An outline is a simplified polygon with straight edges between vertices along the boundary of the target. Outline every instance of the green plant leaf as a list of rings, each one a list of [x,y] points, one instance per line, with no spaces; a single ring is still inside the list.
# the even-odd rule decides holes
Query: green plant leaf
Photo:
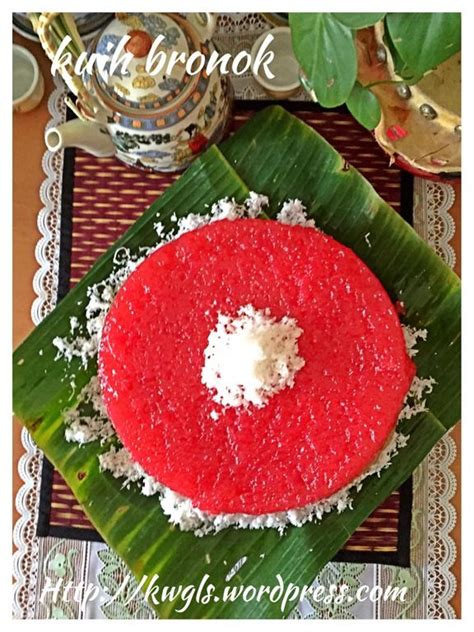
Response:
[[[386,46],[389,50],[391,55],[396,75],[405,81],[404,82],[410,85],[414,85],[423,77],[423,73],[420,74],[408,67],[407,63],[403,61],[392,41],[388,29],[386,28],[383,35],[383,39]]]
[[[381,110],[379,102],[375,94],[371,92],[368,88],[364,87],[357,81],[346,103],[349,110],[356,120],[367,129],[372,130],[377,126],[380,121],[381,115]]]
[[[386,14],[384,13],[343,13],[338,12],[332,14],[336,19],[346,26],[352,29],[359,29],[371,26],[383,19]]]
[[[385,20],[391,43],[405,66],[415,75],[421,76],[428,71],[435,68],[460,50],[461,44],[461,13],[388,13]]]
[[[291,13],[289,17],[292,37],[292,42],[294,53],[302,68],[309,84],[313,89],[320,104],[325,107],[333,107],[343,104],[349,95],[356,80],[357,68],[357,59],[352,30],[333,17],[328,13]]]
[[[157,573],[160,586],[199,585],[206,573],[220,597],[225,586],[262,585],[275,586],[275,574],[300,586],[311,582],[322,567],[334,556],[351,534],[390,493],[401,485],[449,427],[460,418],[460,280],[394,211],[375,192],[368,182],[319,135],[281,108],[273,107],[259,113],[218,149],[214,147],[195,162],[97,263],[86,277],[31,334],[14,354],[13,408],[36,442],[64,477],[100,534],[125,562],[139,582],[145,575],[149,586]],[[125,490],[120,480],[99,471],[97,442],[80,446],[65,441],[63,410],[71,390],[63,371],[75,371],[77,383],[86,383],[96,368],[69,367],[53,358],[52,337],[69,333],[69,316],[82,314],[76,302],[84,299],[87,286],[106,277],[111,268],[113,254],[118,246],[137,247],[154,243],[156,212],[165,223],[170,214],[186,215],[190,210],[204,212],[206,205],[228,194],[242,200],[250,188],[269,194],[272,204],[269,215],[274,216],[280,203],[290,197],[301,198],[319,227],[350,247],[372,268],[393,298],[405,301],[407,323],[428,329],[428,337],[415,358],[420,376],[433,376],[439,383],[426,400],[430,410],[402,423],[400,430],[410,435],[409,444],[394,457],[390,467],[366,481],[359,492],[353,494],[353,510],[327,513],[321,523],[288,529],[282,537],[273,530],[245,531],[229,530],[199,539],[170,525],[155,497],[143,497],[135,486]],[[297,604],[262,600],[194,601],[179,615],[180,600],[159,602],[155,607],[160,617],[219,618],[259,618],[284,616]],[[234,578],[226,582],[227,571],[245,555],[248,559]]]

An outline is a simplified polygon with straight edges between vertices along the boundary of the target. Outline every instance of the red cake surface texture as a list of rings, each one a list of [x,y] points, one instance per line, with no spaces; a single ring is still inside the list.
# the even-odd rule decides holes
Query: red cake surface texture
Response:
[[[314,228],[286,225],[272,220],[220,220],[185,234],[154,252],[133,272],[118,293],[107,316],[99,349],[99,375],[106,408],[121,441],[144,470],[168,488],[191,499],[194,506],[210,513],[241,513],[257,515],[302,507],[331,496],[363,473],[374,461],[392,433],[416,369],[408,356],[398,315],[380,281],[351,250]],[[292,316],[303,331],[297,343],[305,364],[296,374],[294,387],[281,390],[263,407],[221,407],[213,401],[213,394],[200,380],[209,333],[215,327],[219,313],[235,315],[240,307],[249,304],[258,309],[269,308],[273,317]],[[217,421],[210,413],[219,412]]]

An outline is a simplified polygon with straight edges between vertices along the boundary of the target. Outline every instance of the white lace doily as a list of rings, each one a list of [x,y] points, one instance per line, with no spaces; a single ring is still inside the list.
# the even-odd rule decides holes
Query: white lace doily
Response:
[[[13,532],[13,537],[16,548],[13,558],[15,583],[14,588],[13,611],[15,618],[35,618],[39,540],[36,536],[36,529],[42,459],[42,454],[36,447],[29,433],[23,427],[21,436],[25,452],[19,460],[18,469],[23,484],[16,497],[16,507],[20,515]],[[32,305],[31,314],[32,321],[36,326],[54,307],[56,302],[59,264],[62,172],[63,152],[54,153],[46,151],[41,162],[46,177],[40,188],[40,198],[43,206],[38,215],[38,228],[41,236],[36,245],[35,254],[39,267],[33,278],[33,286],[36,296]],[[55,87],[48,100],[48,106],[51,117],[47,127],[58,125],[65,120],[66,114],[64,83],[56,76]]]
[[[346,580],[385,585],[396,583],[409,586],[412,597],[409,605],[386,604],[361,609],[360,605],[335,612],[317,613],[308,601],[293,615],[316,618],[342,617],[347,618],[456,618],[450,602],[456,590],[456,581],[451,569],[456,557],[456,546],[450,534],[456,522],[456,512],[451,502],[456,490],[456,480],[451,468],[456,455],[456,444],[448,434],[439,442],[416,472],[413,509],[412,568],[408,570],[379,565],[328,565],[320,576],[340,576]],[[77,583],[85,580],[100,583],[109,550],[103,545],[79,541],[36,537],[36,529],[42,456],[27,431],[23,428],[22,441],[25,451],[19,462],[18,468],[23,483],[17,495],[16,504],[20,517],[15,526],[13,536],[16,549],[14,556],[14,586],[13,617],[21,619],[44,618],[96,618],[113,617],[114,613],[93,605],[82,607],[39,603],[39,591],[49,573],[61,571]],[[54,154],[46,151],[43,160],[45,178],[40,193],[43,206],[38,216],[38,225],[41,235],[36,248],[36,257],[39,266],[33,281],[36,296],[30,313],[36,325],[54,308],[57,290],[59,258],[60,215],[63,156],[61,152]],[[450,185],[416,178],[414,193],[414,224],[417,231],[452,268],[455,264],[455,253],[450,243],[455,231],[454,221],[449,211],[454,202],[454,190]],[[269,26],[261,14],[221,14],[216,39],[222,52],[249,49],[256,37]],[[60,79],[55,79],[56,86],[49,99],[48,106],[52,117],[49,125],[57,125],[65,120],[64,89]],[[254,99],[268,98],[250,76],[233,78],[237,98]],[[136,616],[147,618],[152,615],[141,602],[131,611],[117,611],[117,617]]]

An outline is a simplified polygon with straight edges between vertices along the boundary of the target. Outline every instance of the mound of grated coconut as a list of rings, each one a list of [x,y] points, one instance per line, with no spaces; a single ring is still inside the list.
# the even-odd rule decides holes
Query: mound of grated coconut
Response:
[[[235,318],[219,313],[216,328],[209,333],[208,344],[204,353],[205,360],[202,372],[202,381],[211,391],[215,391],[213,399],[217,404],[234,407],[251,404],[260,407],[264,406],[272,396],[287,387],[293,387],[296,372],[304,366],[305,362],[298,354],[298,338],[303,332],[297,325],[296,320],[287,316],[278,321],[271,314],[269,309],[257,310],[250,304],[239,309]]]
[[[122,445],[105,413],[98,380],[95,375],[79,394],[75,408],[64,411],[66,440],[83,444],[95,441],[108,445],[108,449],[98,454],[101,470],[110,472],[114,478],[122,479],[124,488],[136,483],[144,496],[156,495],[169,521],[184,531],[193,531],[196,536],[216,533],[231,526],[238,528],[277,528],[281,534],[289,524],[297,526],[321,519],[325,513],[334,510],[339,512],[352,507],[350,491],[360,489],[365,478],[374,474],[380,476],[381,471],[389,466],[394,455],[406,445],[409,437],[395,430],[373,464],[359,477],[335,494],[317,503],[283,512],[257,516],[244,514],[210,514],[195,507],[190,499],[176,493],[149,476]],[[298,355],[297,339],[303,332],[289,316],[277,321],[265,310],[257,311],[251,305],[242,307],[236,319],[221,315],[209,341],[202,378],[205,384],[215,390],[216,402],[232,405],[244,405],[249,402],[260,405],[281,388],[291,387],[295,374],[305,363]],[[124,248],[117,249],[114,259],[114,270],[105,280],[88,288],[88,302],[84,309],[85,327],[76,318],[71,324],[71,338],[55,338],[53,342],[58,352],[57,357],[69,362],[75,357],[80,359],[84,367],[97,355],[104,319],[117,292],[128,277],[144,258],[163,245],[183,234],[214,221],[257,217],[268,204],[268,197],[253,192],[242,205],[226,198],[215,203],[206,215],[190,214],[183,218],[171,217],[177,226],[177,231],[167,234],[161,221],[154,224],[159,240],[155,246],[144,248],[137,255]],[[235,324],[240,319],[238,336],[246,337],[251,350],[242,356],[242,364],[251,367],[255,374],[255,381],[236,387],[236,381],[228,376],[223,382],[217,376],[216,367],[225,365],[224,350],[235,332]],[[435,383],[433,378],[415,377],[398,420],[409,419],[414,415],[427,410],[425,395],[431,392]],[[314,220],[307,218],[305,206],[298,200],[287,200],[276,217],[282,223],[316,228]],[[426,340],[427,331],[403,325],[408,355],[416,356],[418,339]],[[251,330],[258,336],[252,340]]]

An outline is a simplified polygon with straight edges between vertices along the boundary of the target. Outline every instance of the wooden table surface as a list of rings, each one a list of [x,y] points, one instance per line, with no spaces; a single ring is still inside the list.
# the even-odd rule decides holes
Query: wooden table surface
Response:
[[[33,328],[30,312],[32,303],[35,297],[32,285],[33,276],[39,266],[35,258],[35,247],[40,235],[37,228],[37,216],[41,206],[39,188],[45,177],[42,168],[41,161],[45,150],[44,137],[44,129],[50,117],[47,105],[47,99],[53,88],[53,81],[49,71],[49,63],[39,45],[31,42],[14,33],[14,42],[28,48],[37,58],[45,80],[45,96],[39,106],[31,112],[23,114],[13,114],[13,341],[15,348]],[[453,436],[459,449],[457,458],[453,468],[458,480],[458,490],[454,498],[454,504],[458,513],[458,522],[452,534],[456,542],[458,555],[453,570],[458,580],[458,589],[452,603],[458,617],[461,613],[460,598],[460,487],[460,441],[461,433],[459,424],[453,431]],[[18,460],[23,452],[20,435],[21,429],[20,424],[14,420],[13,431],[13,523],[19,518],[15,506],[15,498],[21,482],[17,469]],[[460,204],[460,180],[449,180],[456,190],[456,203],[451,212],[456,224],[456,233],[451,243],[456,250],[457,258],[456,272],[460,275],[460,227],[461,223]]]

